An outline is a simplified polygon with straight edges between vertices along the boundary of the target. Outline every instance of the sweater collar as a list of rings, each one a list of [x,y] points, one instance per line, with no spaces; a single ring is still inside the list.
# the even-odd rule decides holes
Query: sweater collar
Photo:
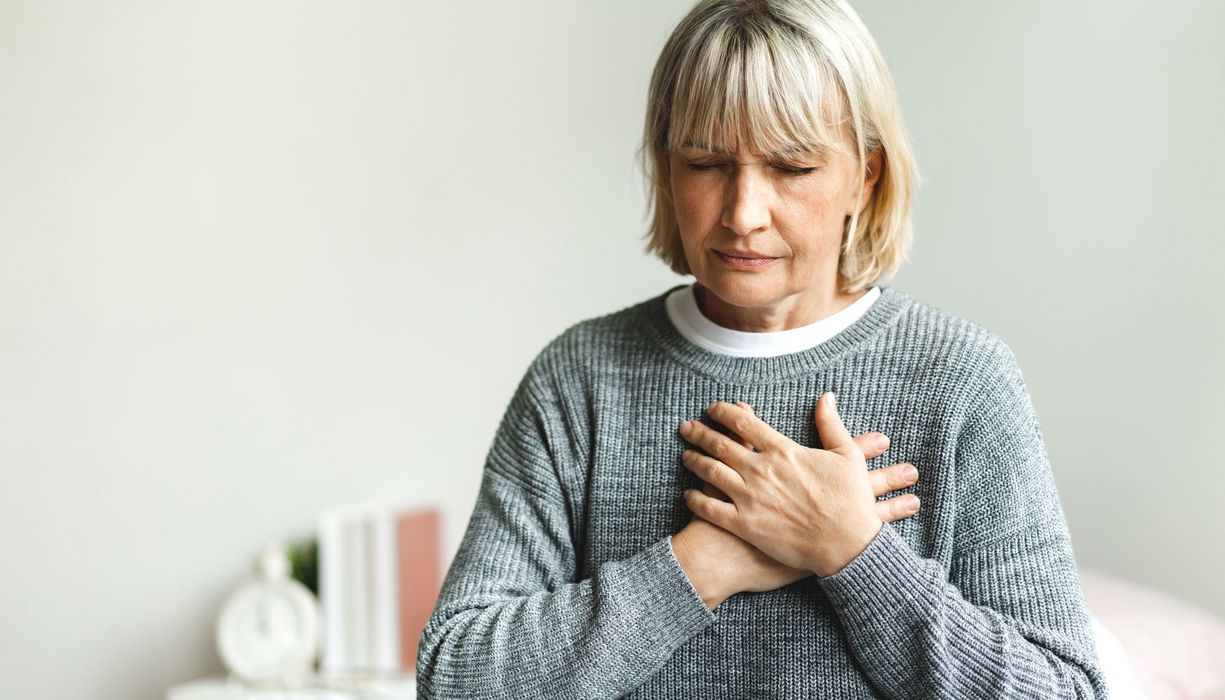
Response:
[[[647,336],[676,361],[702,374],[731,383],[756,383],[782,381],[822,370],[849,353],[861,348],[874,336],[894,323],[913,300],[908,294],[889,286],[877,285],[881,295],[856,320],[834,335],[816,345],[796,352],[766,357],[744,357],[714,352],[690,341],[677,328],[669,317],[667,305],[668,296],[687,285],[677,285],[644,303],[641,308],[644,322],[642,326]]]

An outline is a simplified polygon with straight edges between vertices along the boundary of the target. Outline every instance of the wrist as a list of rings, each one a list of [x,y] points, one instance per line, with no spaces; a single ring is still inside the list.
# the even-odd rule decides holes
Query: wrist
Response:
[[[855,534],[850,535],[835,546],[827,550],[824,557],[812,570],[820,579],[835,575],[847,566],[862,554],[887,524],[878,518],[874,524],[869,524]]]
[[[722,574],[723,567],[719,566],[717,561],[711,554],[694,536],[694,531],[687,527],[672,537],[672,544],[675,556],[682,569],[709,610],[713,610],[729,597],[737,592]]]

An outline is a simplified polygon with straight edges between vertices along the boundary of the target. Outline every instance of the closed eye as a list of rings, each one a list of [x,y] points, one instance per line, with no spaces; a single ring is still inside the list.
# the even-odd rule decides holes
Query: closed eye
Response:
[[[818,169],[814,167],[798,168],[794,168],[782,166],[774,166],[776,170],[790,176],[802,176],[810,174]],[[726,167],[726,164],[714,164],[686,163],[687,167],[692,171],[701,172],[708,171],[714,169]]]
[[[802,168],[790,168],[779,166],[777,166],[777,169],[791,176],[801,176],[810,174],[816,171],[816,167]]]

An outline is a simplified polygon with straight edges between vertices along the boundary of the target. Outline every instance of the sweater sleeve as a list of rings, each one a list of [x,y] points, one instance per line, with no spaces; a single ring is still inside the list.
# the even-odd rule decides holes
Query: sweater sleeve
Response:
[[[587,579],[575,580],[578,568],[573,537],[577,537],[558,476],[567,448],[559,434],[564,424],[555,403],[551,405],[531,386],[530,373],[520,385],[500,424],[484,468],[476,503],[457,553],[444,580],[438,602],[420,637],[416,671],[420,698],[611,698],[630,692],[656,672],[682,644],[715,621],[675,557],[670,536],[660,538],[629,558],[602,563]]]
[[[857,660],[875,685],[890,698],[1106,698],[1108,689],[1098,660],[1089,617],[1067,527],[1032,402],[1011,349],[999,340],[991,370],[957,440],[955,550],[947,578],[941,563],[918,556],[888,522],[858,557],[837,573],[817,580],[835,607]]]

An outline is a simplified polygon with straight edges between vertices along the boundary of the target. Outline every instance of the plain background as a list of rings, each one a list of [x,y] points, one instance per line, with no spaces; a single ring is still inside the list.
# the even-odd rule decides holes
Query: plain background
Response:
[[[528,363],[547,341],[578,320],[622,308],[684,281],[641,252],[645,201],[635,157],[650,69],[689,0],[394,2],[112,0],[105,3],[1,0],[0,16],[0,697],[154,700],[170,685],[221,671],[211,631],[219,605],[264,542],[309,533],[323,507],[390,495],[444,504],[448,558],[466,525],[494,429]],[[857,4],[891,66],[924,181],[916,206],[916,254],[891,285],[996,331],[1016,352],[1036,405],[1079,561],[1225,613],[1219,455],[1225,341],[1214,276],[1225,248],[1219,214],[1225,157],[1225,2],[1096,0],[1008,3],[866,0]]]

